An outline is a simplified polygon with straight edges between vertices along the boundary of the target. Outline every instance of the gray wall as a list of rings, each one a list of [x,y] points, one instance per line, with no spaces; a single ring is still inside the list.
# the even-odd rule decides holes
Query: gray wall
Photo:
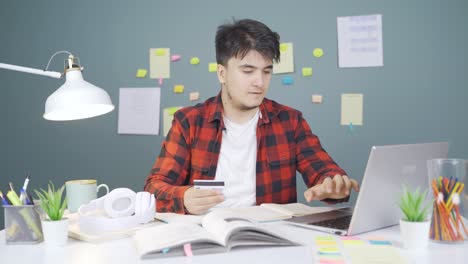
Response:
[[[203,100],[217,93],[219,89],[215,75],[207,72],[207,63],[215,61],[214,46],[214,34],[217,26],[233,17],[259,19],[281,34],[282,40],[295,42],[295,84],[289,87],[281,85],[280,76],[273,76],[269,97],[301,110],[327,150],[352,178],[361,179],[371,146],[446,140],[451,142],[450,157],[468,158],[468,123],[465,115],[468,111],[467,63],[468,59],[467,1],[408,0],[381,1],[371,0],[347,1],[290,1],[291,5],[283,6],[267,1],[179,1],[0,1],[0,62],[38,68],[44,68],[51,54],[59,50],[68,50],[79,56],[85,69],[85,79],[107,90],[117,106],[119,87],[156,87],[156,80],[134,78],[136,68],[148,68],[148,48],[170,47],[172,52],[182,54],[184,60],[172,65],[172,78],[163,84],[161,107],[192,104],[188,101],[188,91],[200,91]],[[19,189],[27,169],[32,172],[31,188],[45,187],[49,179],[59,185],[68,179],[95,178],[113,188],[125,186],[139,191],[160,149],[162,136],[117,135],[117,112],[91,119],[71,122],[50,122],[42,118],[45,100],[63,82],[50,78],[0,69],[1,98],[0,161],[0,187],[5,192],[7,182],[12,181]],[[344,69],[337,69],[337,47],[336,16],[383,14],[384,67]],[[364,126],[355,128],[354,134],[350,134],[346,127],[340,126],[340,93],[364,93]],[[310,100],[311,93],[321,93],[325,96],[323,105],[311,105]],[[312,65],[315,74],[310,78],[301,78],[299,68]],[[174,95],[170,88],[177,83],[186,84],[186,94]],[[313,58],[310,53],[314,47],[323,47],[326,56],[319,60]],[[61,71],[65,55],[56,57],[51,66],[52,70]],[[187,58],[191,56],[200,56],[202,64],[197,67],[189,66]],[[3,227],[3,216],[1,211],[0,222]],[[303,192],[302,182],[298,188]]]

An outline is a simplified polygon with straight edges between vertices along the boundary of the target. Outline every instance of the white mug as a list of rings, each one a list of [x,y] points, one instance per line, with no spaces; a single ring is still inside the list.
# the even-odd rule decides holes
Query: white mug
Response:
[[[73,180],[65,182],[66,188],[68,208],[69,212],[72,213],[77,212],[78,208],[83,204],[86,204],[95,199],[97,199],[97,195],[99,191],[102,187],[106,189],[106,193],[105,194],[109,193],[109,187],[105,184],[97,185],[97,181],[93,179],[87,179],[83,180]]]

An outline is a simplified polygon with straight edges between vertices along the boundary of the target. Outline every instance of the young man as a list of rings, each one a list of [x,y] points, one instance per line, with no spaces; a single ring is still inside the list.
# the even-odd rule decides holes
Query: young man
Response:
[[[157,211],[196,214],[202,214],[214,207],[239,206],[246,206],[264,203],[291,203],[297,201],[296,186],[296,170],[300,172],[308,188],[304,194],[307,201],[322,200],[329,202],[336,202],[347,200],[351,189],[358,191],[358,183],[346,176],[344,172],[322,148],[318,138],[314,135],[300,112],[265,98],[270,83],[274,61],[279,61],[279,35],[258,21],[245,19],[219,26],[216,36],[216,56],[218,65],[217,74],[222,89],[219,94],[196,106],[183,108],[175,113],[172,126],[163,144],[160,155],[146,180],[145,190],[155,195],[157,203]],[[205,189],[193,189],[194,179],[219,180],[226,182],[223,193]]]

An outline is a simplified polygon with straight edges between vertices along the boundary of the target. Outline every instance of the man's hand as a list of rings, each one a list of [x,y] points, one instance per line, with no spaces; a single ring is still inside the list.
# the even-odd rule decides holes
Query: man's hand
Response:
[[[192,187],[185,191],[184,196],[184,205],[186,210],[191,214],[199,215],[205,213],[209,209],[218,204],[224,201],[224,196],[221,194],[219,192],[207,189],[196,189]]]
[[[341,199],[349,196],[351,189],[354,189],[357,193],[359,190],[359,185],[357,181],[353,179],[351,179],[346,175],[340,175],[336,174],[333,178],[328,177],[320,184],[315,185],[304,192],[304,196],[308,203],[313,200],[321,200],[329,198],[334,199]]]

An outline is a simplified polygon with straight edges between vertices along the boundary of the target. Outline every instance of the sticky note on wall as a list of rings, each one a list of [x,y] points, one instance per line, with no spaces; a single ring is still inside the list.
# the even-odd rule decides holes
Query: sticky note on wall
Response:
[[[313,71],[311,67],[306,67],[302,68],[302,76],[305,77],[312,76],[313,72]]]
[[[277,74],[278,73],[289,73],[294,72],[294,68],[293,47],[293,43],[289,42],[290,43],[281,43],[280,46],[280,61],[279,63],[275,63],[273,67],[273,73]]]
[[[145,69],[138,69],[136,75],[137,78],[145,78],[147,74],[147,70]]]
[[[199,64],[200,63],[200,59],[197,57],[192,57],[190,60],[190,64],[195,65]]]
[[[217,63],[209,63],[208,67],[208,71],[211,72],[217,72]]]
[[[190,101],[194,101],[199,100],[199,92],[191,92],[189,95],[189,99]]]
[[[321,104],[323,100],[323,96],[321,95],[312,95],[312,103],[317,104]]]
[[[170,78],[170,49],[168,48],[151,48],[149,52],[150,56],[149,61],[150,59],[150,78],[154,79],[165,78]]]
[[[173,91],[175,92],[173,93],[183,93],[184,91],[184,85],[174,85]]]
[[[286,76],[282,77],[282,84],[285,85],[292,85],[294,83],[294,79],[290,76]]]
[[[313,56],[318,58],[322,57],[324,53],[322,48],[315,48],[313,51]]]

